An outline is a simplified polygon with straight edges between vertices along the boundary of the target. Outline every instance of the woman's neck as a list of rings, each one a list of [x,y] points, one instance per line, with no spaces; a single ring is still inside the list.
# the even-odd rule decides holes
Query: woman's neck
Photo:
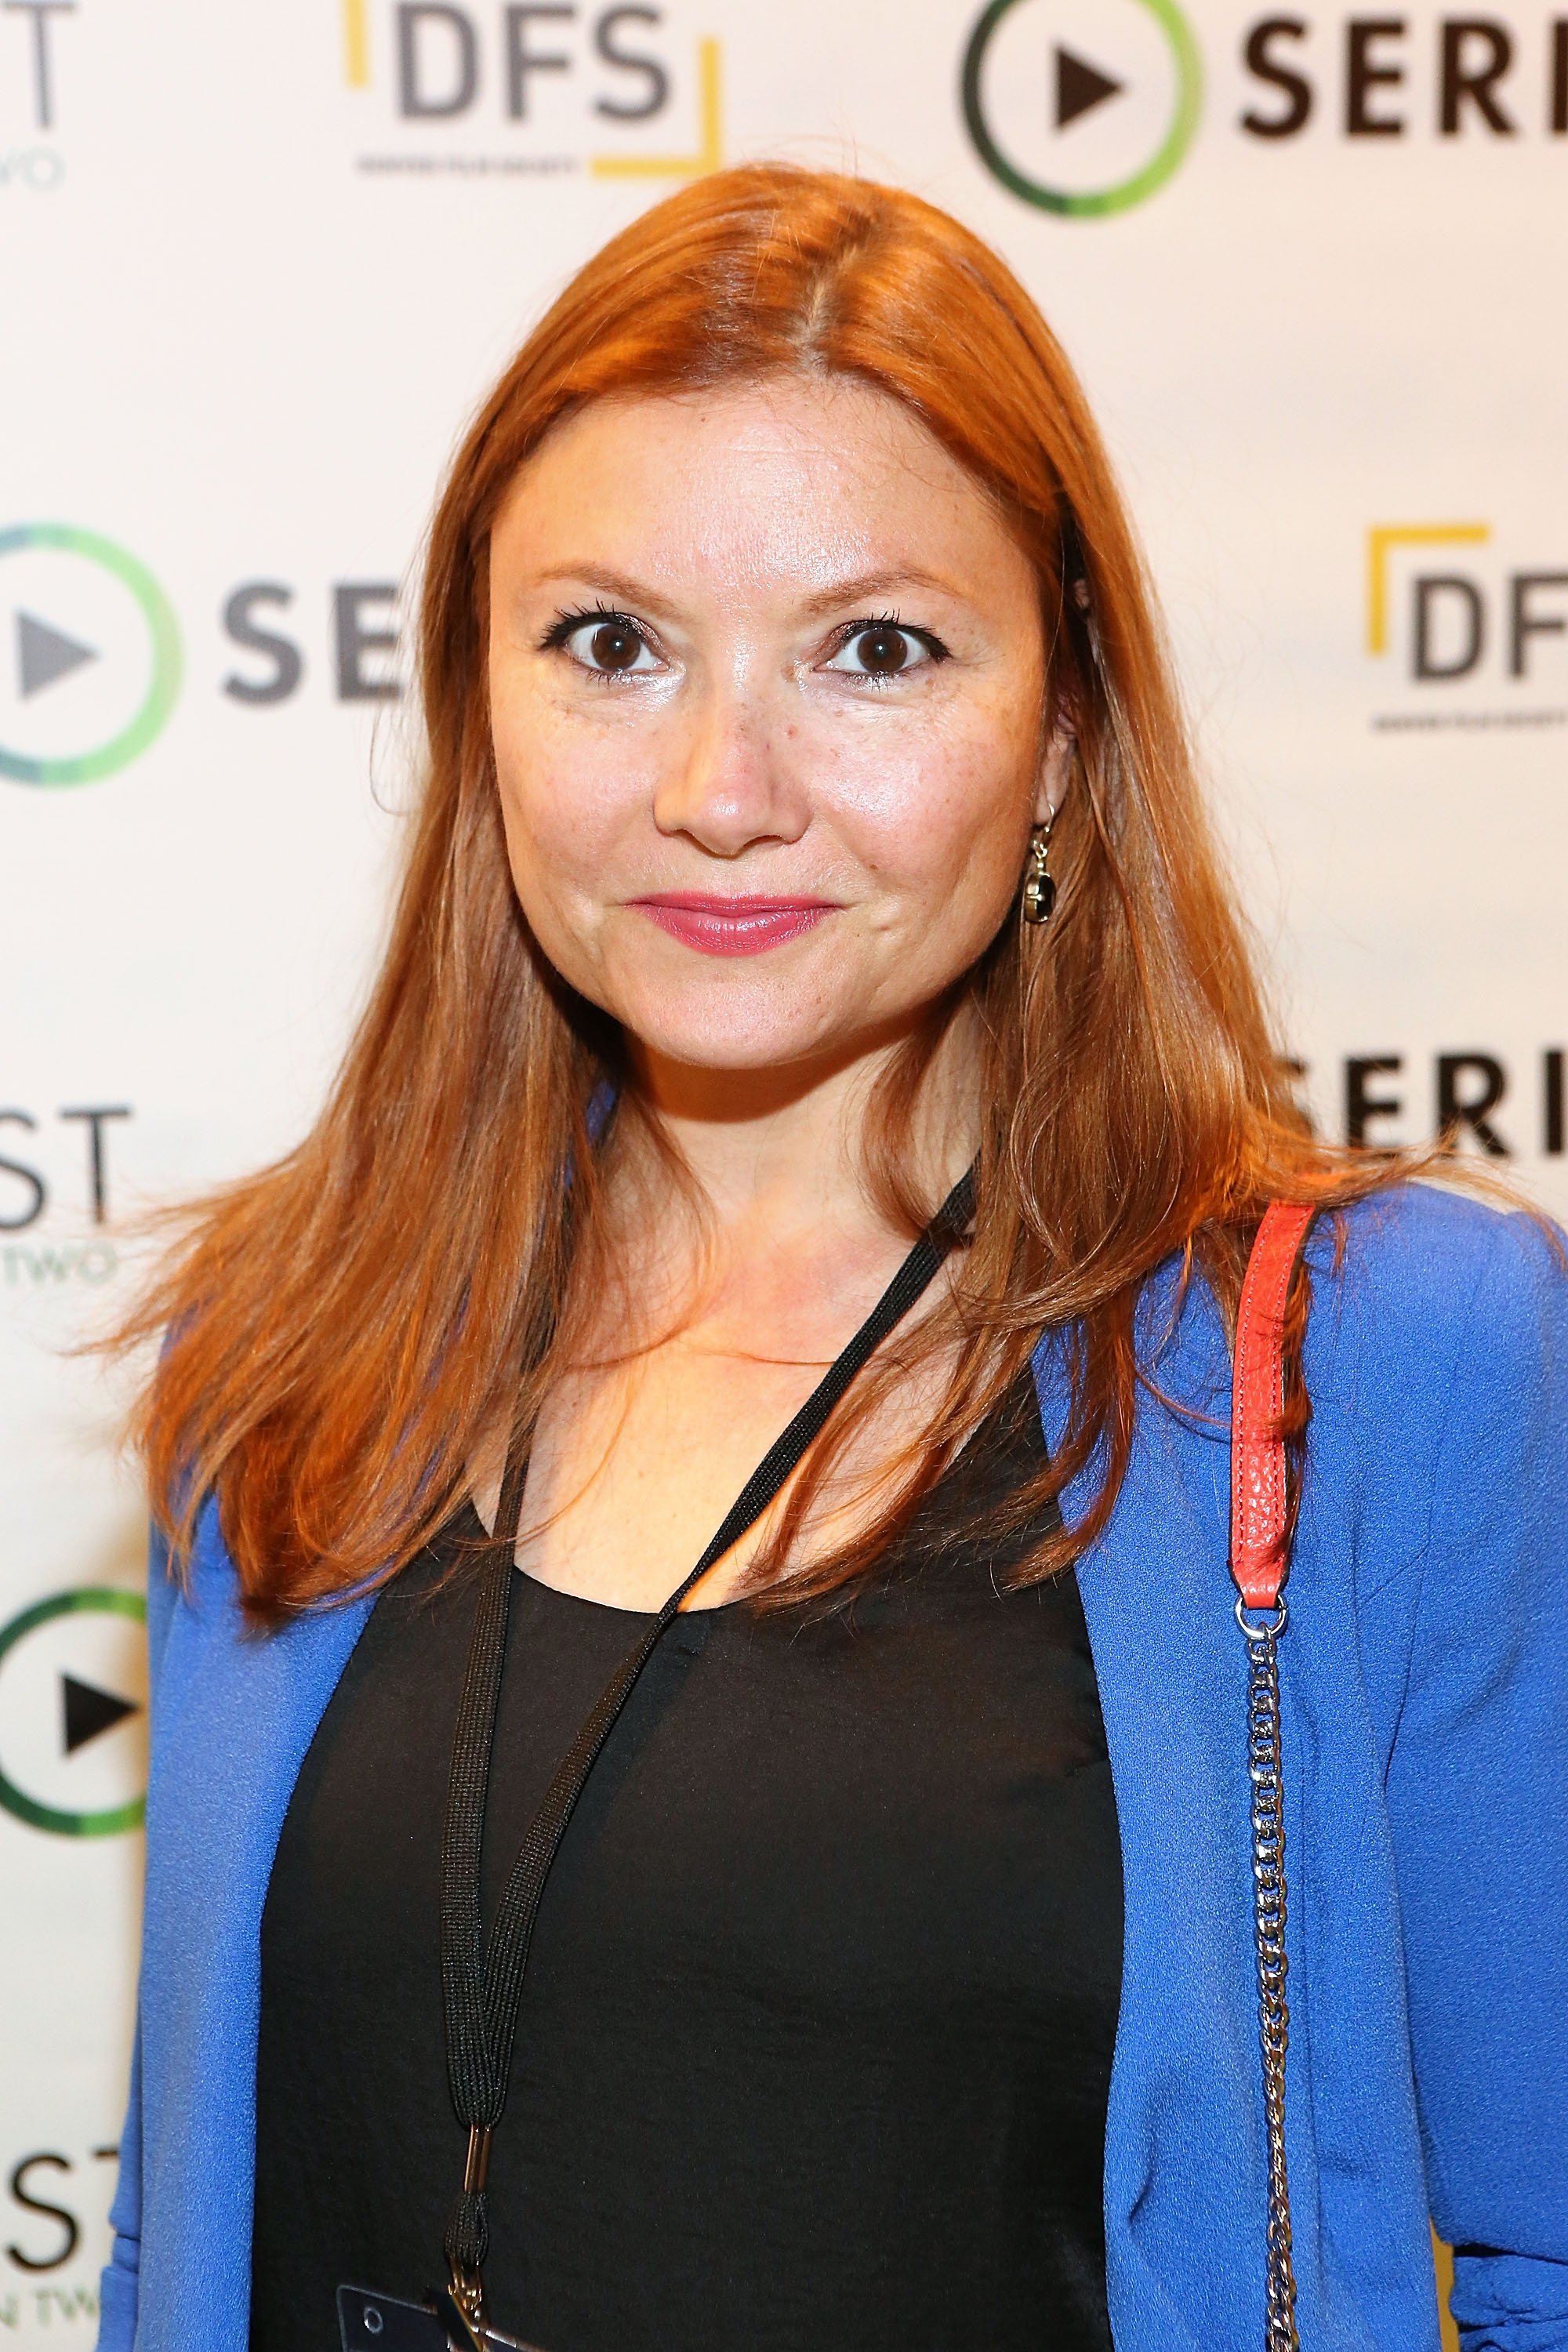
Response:
[[[695,1189],[710,1247],[788,1247],[795,1240],[837,1234],[861,1246],[910,1238],[894,1231],[867,1180],[867,1122],[876,1087],[901,1044],[901,1038],[824,1068],[752,1071],[676,1066],[639,1051],[634,1061],[642,1100]],[[933,1202],[944,1195],[973,1152],[976,1124],[973,1011],[965,1005],[952,1019],[922,1080],[907,1176]],[[679,1188],[675,1169],[638,1170],[642,1182]]]

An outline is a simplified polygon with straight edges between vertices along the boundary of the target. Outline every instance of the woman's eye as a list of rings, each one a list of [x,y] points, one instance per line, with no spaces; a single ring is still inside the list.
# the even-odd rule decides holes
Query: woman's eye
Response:
[[[837,672],[884,680],[930,665],[942,657],[943,650],[923,634],[890,622],[876,622],[858,625],[844,637],[825,667]]]
[[[558,640],[574,658],[589,670],[604,676],[620,676],[658,667],[646,639],[633,622],[620,615],[596,615],[579,621]]]

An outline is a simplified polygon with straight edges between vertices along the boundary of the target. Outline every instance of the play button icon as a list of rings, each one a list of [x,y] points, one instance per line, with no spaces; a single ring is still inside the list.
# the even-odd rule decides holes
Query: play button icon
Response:
[[[1124,91],[1125,82],[1106,73],[1059,44],[1054,47],[1055,84],[1055,127],[1062,130],[1108,100]]]
[[[135,555],[105,537],[73,525],[46,522],[0,529],[0,778],[46,787],[86,783],[111,775],[136,760],[159,735],[174,706],[181,675],[181,635],[165,591]]]
[[[16,610],[16,662],[19,696],[25,699],[99,657],[97,649],[37,619],[35,615],[20,609]]]
[[[139,1702],[125,1699],[65,1672],[60,1675],[62,1709],[62,1747],[68,1756],[139,1711]]]
[[[35,1601],[0,1627],[0,1812],[33,1830],[72,1838],[106,1836],[134,1830],[143,1818],[147,1758],[145,1604],[140,1592],[121,1587],[83,1587],[53,1593]]]
[[[1155,193],[1175,172],[1192,142],[1202,105],[1202,60],[1180,0],[978,0],[963,61],[960,90],[965,124],[982,163],[1001,184],[1024,202],[1060,215],[1082,219],[1121,214]]]

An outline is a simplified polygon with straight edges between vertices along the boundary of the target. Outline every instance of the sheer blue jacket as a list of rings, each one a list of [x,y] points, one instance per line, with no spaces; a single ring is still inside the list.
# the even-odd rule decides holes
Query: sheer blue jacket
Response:
[[[1314,1234],[1315,1296],[1306,1358],[1314,1416],[1281,1661],[1290,1895],[1289,2148],[1301,2339],[1309,2352],[1436,2352],[1439,2337],[1427,2216],[1458,2249],[1455,2312],[1468,2352],[1568,2352],[1568,1285],[1532,1227],[1423,1187],[1352,1212],[1341,1265],[1328,1230]],[[1104,2168],[1110,2302],[1118,2352],[1256,2352],[1260,2342],[1266,2176],[1251,1948],[1244,1657],[1226,1569],[1228,1360],[1213,1304],[1167,1274],[1149,1287],[1142,1324],[1151,1385],[1113,1523],[1079,1570],[1109,1736],[1126,1873],[1125,1969]],[[365,1601],[307,1616],[265,1640],[242,1632],[231,1567],[212,1510],[203,1517],[188,1596],[152,1566],[153,1756],[140,2027],[99,2339],[104,2352],[244,2352],[247,2336],[260,1916],[279,1827],[306,1748],[368,1612]],[[1062,1379],[1049,1344],[1037,1363],[1047,1436],[1060,1425]]]

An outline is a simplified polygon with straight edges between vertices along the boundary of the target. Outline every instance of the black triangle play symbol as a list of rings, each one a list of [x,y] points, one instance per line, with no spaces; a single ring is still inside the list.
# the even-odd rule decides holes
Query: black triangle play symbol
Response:
[[[138,1703],[127,1700],[62,1673],[63,1731],[65,1752],[69,1755],[140,1709]]]
[[[1065,47],[1055,47],[1055,127],[1060,130],[1125,89],[1125,83],[1109,76]]]
[[[97,650],[73,638],[19,609],[16,614],[17,663],[20,696],[25,698],[99,657]]]

